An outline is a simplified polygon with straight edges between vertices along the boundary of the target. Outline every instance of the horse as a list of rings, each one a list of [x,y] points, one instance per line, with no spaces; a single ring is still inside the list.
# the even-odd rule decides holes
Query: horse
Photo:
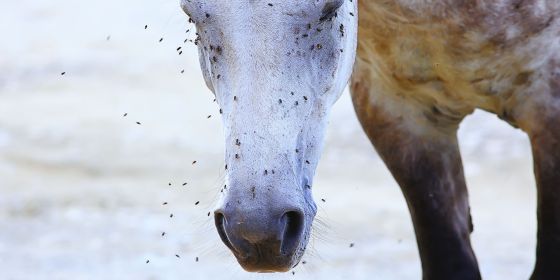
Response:
[[[554,0],[315,0],[311,1],[291,0],[182,0],[181,6],[196,27],[201,69],[207,85],[214,94],[222,114],[226,147],[226,185],[213,217],[219,236],[245,270],[252,272],[286,272],[297,265],[306,249],[317,208],[312,196],[313,178],[320,155],[330,110],[348,83],[357,117],[374,147],[401,188],[412,218],[421,262],[423,279],[482,279],[470,241],[473,228],[466,185],[457,138],[457,130],[462,120],[476,109],[486,110],[526,133],[531,141],[538,192],[536,261],[531,279],[560,279],[560,1]]]

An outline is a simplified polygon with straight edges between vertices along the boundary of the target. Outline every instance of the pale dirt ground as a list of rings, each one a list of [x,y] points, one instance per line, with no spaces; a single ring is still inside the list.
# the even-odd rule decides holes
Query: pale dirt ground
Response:
[[[186,20],[175,1],[151,0],[101,0],[88,2],[64,0],[21,0],[0,2],[0,189],[0,279],[420,279],[419,260],[405,203],[395,183],[361,131],[346,93],[334,109],[325,151],[318,171],[315,192],[315,200],[326,199],[320,206],[319,217],[327,225],[319,227],[310,250],[304,258],[307,262],[294,270],[296,274],[256,275],[243,272],[219,240],[207,212],[211,210],[221,184],[223,147],[220,121],[215,117],[217,109],[200,76],[195,49],[189,44],[181,57],[174,52],[185,38]],[[530,151],[526,137],[491,115],[477,112],[461,126],[460,136],[475,225],[473,242],[485,279],[527,279],[533,267],[535,238],[535,196]]]

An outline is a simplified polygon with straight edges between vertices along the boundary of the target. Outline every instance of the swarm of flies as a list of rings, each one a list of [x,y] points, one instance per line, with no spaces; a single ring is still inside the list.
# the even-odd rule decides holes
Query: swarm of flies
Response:
[[[217,73],[219,70],[217,66],[222,60],[220,58],[224,51],[222,46],[213,44],[206,45],[200,34],[196,32],[193,39],[187,37],[183,40],[183,44],[173,48],[177,54],[181,56],[185,48],[185,44],[190,43],[204,49],[208,54],[207,59]],[[320,27],[312,28],[312,23],[308,23],[306,33],[301,35],[301,39],[311,38],[311,35],[315,32],[319,33],[324,29]],[[308,103],[309,99],[308,96],[299,96],[303,99],[292,101],[295,107],[301,104]],[[322,43],[313,43],[310,48],[311,51],[319,51],[323,49]],[[341,37],[345,37],[345,26],[342,24],[336,27]],[[284,106],[288,104],[287,99],[277,99],[277,105]],[[270,173],[275,174],[274,170],[265,169],[263,175],[266,176]],[[222,74],[214,73],[214,77],[218,80],[222,78]],[[241,147],[241,141],[235,138],[235,146]],[[211,20],[211,15],[206,12],[204,20]],[[238,96],[233,96],[233,102],[239,102]],[[189,24],[195,24],[194,19],[188,18]],[[190,29],[186,29],[184,34],[193,34]],[[164,41],[164,36],[160,36],[158,42],[161,43]],[[235,159],[241,159],[240,154],[234,154]],[[224,114],[223,108],[219,108],[219,114]],[[227,188],[225,184],[221,190],[222,194]],[[266,3],[270,7],[275,8],[273,3]],[[185,68],[178,71],[183,75],[185,72]],[[198,206],[201,201],[196,201],[193,206]],[[167,206],[169,202],[163,202],[161,206]],[[197,159],[191,162],[193,166],[197,163]],[[160,237],[165,237],[166,233],[164,230]],[[147,24],[143,26],[144,30],[149,29]],[[311,164],[309,160],[304,160],[305,164]],[[306,189],[311,189],[311,185],[305,185]],[[175,214],[171,213],[168,218],[173,218]],[[206,216],[210,217],[212,212],[207,212]],[[291,96],[296,96],[295,92],[291,91]],[[350,243],[349,248],[354,247],[354,243]],[[179,254],[175,254],[175,258],[181,258]],[[195,262],[199,262],[199,257],[195,257]],[[60,75],[64,76],[67,72],[61,72]],[[207,115],[206,118],[210,119],[213,115]],[[300,38],[296,38],[296,44],[298,44]],[[124,113],[123,117],[127,117],[129,113]],[[299,150],[295,148],[295,153],[299,154]],[[146,259],[146,264],[150,263],[150,259]],[[136,125],[143,124],[137,120]],[[228,171],[228,166],[226,163],[225,170]],[[255,196],[255,191],[253,188],[253,199]],[[167,184],[172,187],[172,182]],[[306,265],[306,260],[301,263]],[[294,276],[296,271],[291,271]],[[320,201],[326,202],[325,198]],[[336,17],[336,14],[329,17]],[[355,16],[351,12],[350,16]],[[341,48],[339,52],[344,52]],[[181,185],[186,186],[186,182]],[[110,36],[106,38],[109,40]],[[330,18],[325,20],[331,20]],[[290,56],[292,53],[288,53]]]

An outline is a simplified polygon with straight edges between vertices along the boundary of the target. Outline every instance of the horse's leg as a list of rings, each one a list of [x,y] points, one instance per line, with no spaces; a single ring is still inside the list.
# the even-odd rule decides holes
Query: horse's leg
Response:
[[[528,118],[529,122],[523,125],[530,137],[533,151],[534,169],[537,186],[537,211],[538,225],[536,259],[536,265],[531,279],[535,280],[552,279],[560,279],[560,74],[556,75],[550,83],[549,90],[542,96],[535,98],[541,100],[541,105],[532,105],[527,115],[533,115]],[[559,64],[555,70],[560,70]]]
[[[549,119],[546,126],[537,132],[532,133],[531,138],[534,162],[534,169],[538,190],[538,212],[537,210],[538,224],[536,262],[533,275],[531,279],[537,280],[546,279],[560,279],[560,110],[554,118]]]
[[[470,234],[472,230],[468,197],[456,135],[457,124],[460,119],[439,119],[446,124],[438,123],[439,111],[428,109],[429,118],[421,109],[395,96],[376,95],[359,77],[354,76],[352,88],[354,106],[364,129],[378,152],[400,186],[407,202],[414,226],[422,265],[424,279],[460,280],[481,278],[476,259],[470,244]]]

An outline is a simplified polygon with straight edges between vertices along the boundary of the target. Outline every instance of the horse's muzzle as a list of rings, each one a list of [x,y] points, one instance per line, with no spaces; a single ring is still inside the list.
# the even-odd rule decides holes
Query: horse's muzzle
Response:
[[[242,267],[249,272],[285,272],[294,267],[299,257],[300,244],[304,234],[304,214],[301,210],[278,211],[243,211],[243,209],[233,207],[215,211],[215,223],[219,234],[222,240],[235,256]]]

